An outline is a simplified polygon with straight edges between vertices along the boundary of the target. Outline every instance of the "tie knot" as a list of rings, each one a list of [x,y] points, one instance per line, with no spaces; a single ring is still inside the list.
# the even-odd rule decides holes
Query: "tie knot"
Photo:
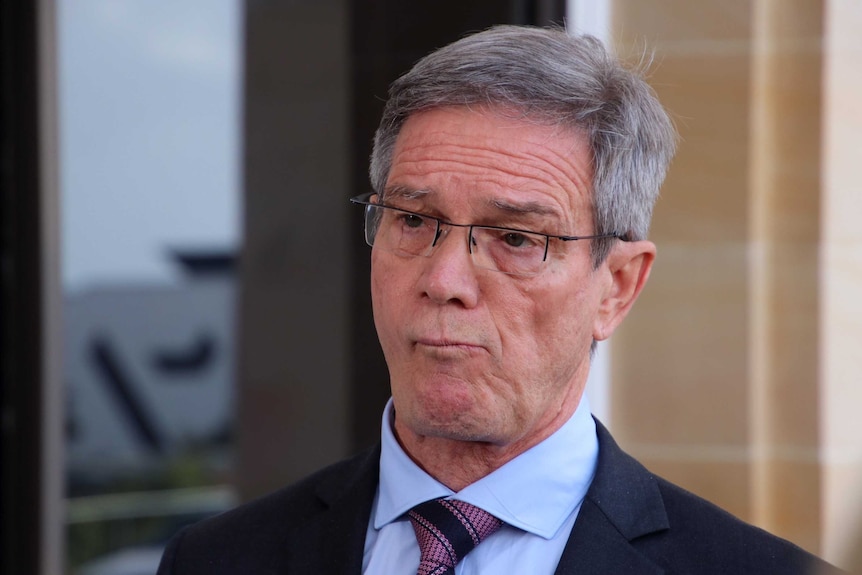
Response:
[[[408,512],[420,549],[421,557],[418,575],[448,575],[454,573],[454,566],[479,543],[502,526],[502,521],[484,510],[463,501],[446,499],[436,499],[418,505]]]

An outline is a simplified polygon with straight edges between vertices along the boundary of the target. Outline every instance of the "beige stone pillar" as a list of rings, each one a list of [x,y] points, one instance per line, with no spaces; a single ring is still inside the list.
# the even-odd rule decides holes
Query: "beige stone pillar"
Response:
[[[656,210],[652,234],[659,255],[649,286],[613,344],[613,429],[624,445],[652,469],[712,500],[732,512],[834,560],[840,559],[839,531],[846,531],[850,514],[841,512],[859,463],[862,426],[853,416],[862,404],[852,357],[862,350],[860,199],[850,190],[862,161],[859,151],[859,54],[839,56],[850,40],[858,51],[859,4],[847,1],[795,0],[618,0],[613,3],[612,29],[618,53],[632,58],[645,46],[655,50],[651,82],[673,115],[683,141]]]
[[[862,570],[862,223],[862,60],[862,3],[855,0],[832,0],[826,4],[824,34],[823,110],[821,263],[820,326],[820,414],[822,478],[823,552],[828,557],[842,558],[856,556],[855,568]]]

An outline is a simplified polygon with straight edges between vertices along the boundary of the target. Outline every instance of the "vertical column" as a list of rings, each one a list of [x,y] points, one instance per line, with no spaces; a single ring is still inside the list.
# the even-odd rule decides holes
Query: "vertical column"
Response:
[[[63,397],[59,366],[59,354],[58,207],[56,133],[55,3],[51,0],[0,4],[0,127],[0,206],[0,351],[0,411],[3,420],[0,435],[0,573],[59,574],[63,561],[62,473],[63,429]]]
[[[749,191],[751,210],[749,228],[750,260],[750,348],[749,389],[751,434],[752,520],[814,550],[819,550],[821,519],[818,410],[818,373],[820,358],[818,339],[820,281],[818,277],[820,231],[821,175],[822,3],[805,0],[760,0],[753,5],[752,68]]]
[[[823,4],[806,0],[686,1],[616,0],[613,27],[621,54],[645,44],[655,50],[652,84],[671,111],[682,136],[681,148],[657,207],[652,236],[658,245],[658,259],[649,287],[614,342],[613,401],[617,435],[648,466],[743,517],[817,552],[821,547],[823,500],[821,492],[822,420],[821,401],[830,384],[822,379],[824,357],[820,337],[824,316],[820,305],[825,283],[821,274],[822,138]]]
[[[651,234],[658,247],[657,260],[648,286],[619,333],[613,337],[614,355],[612,367],[614,430],[625,446],[650,468],[712,500],[737,515],[750,518],[752,489],[750,450],[752,412],[749,399],[751,334],[749,328],[751,269],[749,259],[751,129],[752,41],[752,7],[751,2],[638,0],[616,0],[612,24],[618,53],[631,59],[652,59],[651,83],[670,112],[681,136],[679,151],[657,204]]]
[[[249,498],[277,488],[345,455],[349,449],[348,286],[347,226],[349,186],[347,2],[343,0],[320,0],[312,2],[247,1],[246,6],[244,154],[245,242],[241,256],[240,318],[237,483],[243,498]]]
[[[862,398],[860,351],[862,347],[862,256],[862,195],[860,191],[860,168],[862,164],[862,41],[862,3],[851,0],[834,0],[826,3],[825,20],[823,93],[822,197],[820,290],[820,414],[823,512],[823,552],[828,557],[842,560],[852,554],[856,557],[855,567],[862,568],[862,425],[860,421]]]
[[[55,0],[37,1],[37,79],[39,163],[38,191],[39,213],[36,218],[39,255],[36,259],[40,268],[38,278],[40,285],[30,297],[40,297],[41,314],[26,320],[35,323],[41,319],[41,344],[38,348],[41,358],[40,454],[41,522],[39,557],[41,575],[48,575],[61,572],[66,556],[64,498],[66,419],[65,382],[63,377],[61,269],[60,258],[60,211],[58,110],[57,19]],[[27,225],[32,225],[32,219],[24,217],[23,222]]]

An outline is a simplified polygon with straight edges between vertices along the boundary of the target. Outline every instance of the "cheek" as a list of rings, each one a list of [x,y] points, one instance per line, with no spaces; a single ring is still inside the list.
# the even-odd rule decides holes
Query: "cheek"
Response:
[[[399,277],[386,257],[381,257],[376,251],[372,250],[370,280],[371,278],[371,289],[372,301],[375,307],[382,310],[392,304],[398,302],[393,296],[397,290],[397,281]]]
[[[555,289],[529,291],[529,302],[519,306],[523,312],[516,320],[511,311],[507,313],[515,319],[512,330],[515,347],[512,351],[518,360],[533,368],[545,372],[540,378],[554,378],[580,364],[592,341],[592,320],[587,312],[590,306],[589,291],[574,286],[567,291],[564,286],[555,286]],[[554,374],[547,374],[548,369]]]
[[[544,289],[526,288],[520,291],[518,298],[512,298],[508,305],[503,306],[505,317],[513,322],[524,337],[535,339],[538,345],[558,342],[561,336],[576,334],[583,321],[583,312],[587,305],[586,294],[582,288],[563,285],[548,286]]]
[[[385,334],[389,322],[388,317],[392,312],[392,307],[397,301],[390,292],[391,284],[385,280],[386,271],[385,266],[376,261],[376,258],[372,257],[371,280],[371,293],[373,317],[378,334],[381,340],[385,338]]]
[[[407,281],[404,273],[398,273],[384,257],[376,257],[372,251],[371,282],[371,293],[373,317],[379,340],[385,352],[389,352],[389,348],[397,339],[397,332],[404,323],[404,318],[409,316],[406,308],[408,300],[406,296],[408,292]]]

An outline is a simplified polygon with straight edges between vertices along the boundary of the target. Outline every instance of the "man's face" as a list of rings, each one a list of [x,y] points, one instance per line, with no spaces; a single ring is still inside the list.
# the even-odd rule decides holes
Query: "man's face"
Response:
[[[467,228],[450,228],[429,257],[406,257],[376,248],[372,250],[372,294],[375,323],[390,372],[398,433],[504,445],[539,442],[565,421],[578,405],[589,368],[589,349],[594,336],[603,340],[599,309],[612,281],[605,265],[593,271],[588,240],[568,242],[551,239],[546,265],[537,276],[521,277],[474,267],[467,246]],[[388,204],[455,223],[495,225],[561,235],[592,235],[590,153],[585,137],[573,131],[530,123],[491,111],[453,107],[418,113],[406,121],[396,143],[384,201]]]

